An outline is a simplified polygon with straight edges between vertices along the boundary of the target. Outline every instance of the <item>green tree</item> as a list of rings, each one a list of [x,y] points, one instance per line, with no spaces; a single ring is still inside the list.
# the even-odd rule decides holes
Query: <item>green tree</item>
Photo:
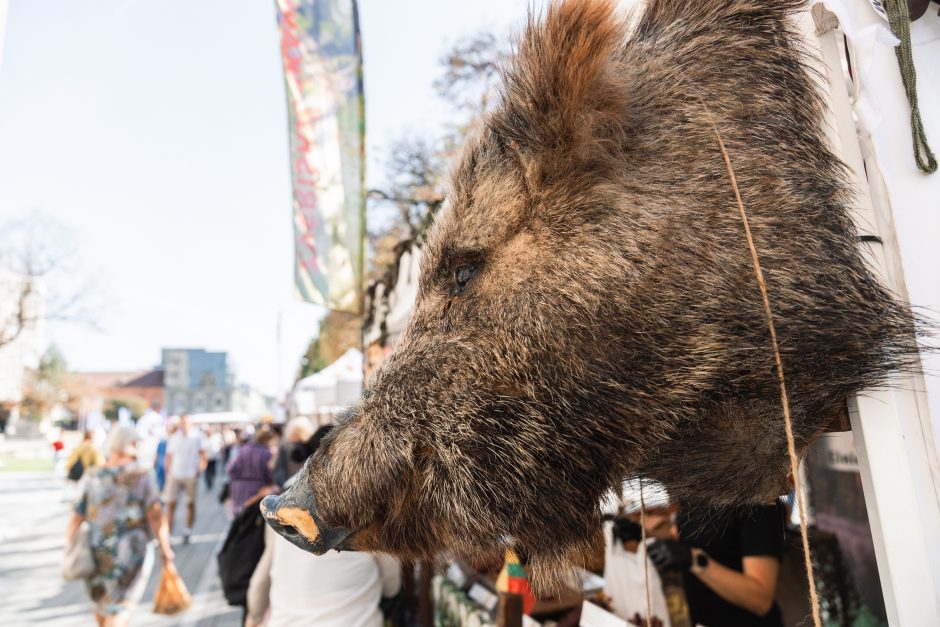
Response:
[[[361,316],[344,312],[330,311],[320,322],[318,333],[311,341],[302,359],[298,373],[298,380],[315,373],[321,370],[332,363],[351,348],[361,348],[362,320]]]
[[[43,355],[37,369],[28,375],[22,405],[23,415],[34,420],[40,420],[58,403],[63,403],[68,400],[67,379],[67,366],[65,358],[57,346],[51,345]]]
[[[141,417],[148,407],[146,400],[135,396],[128,396],[126,397],[116,397],[108,400],[105,406],[104,413],[105,417],[111,420],[117,420],[119,417],[119,412],[121,408],[126,408],[130,411],[132,419],[136,420]]]

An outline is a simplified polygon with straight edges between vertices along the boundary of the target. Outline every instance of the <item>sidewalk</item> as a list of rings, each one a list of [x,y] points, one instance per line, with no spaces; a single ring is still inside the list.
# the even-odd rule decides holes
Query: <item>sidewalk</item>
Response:
[[[3,601],[0,605],[0,625],[23,626],[29,625],[91,627],[96,624],[83,582],[64,582],[59,576],[59,564],[64,547],[64,534],[71,507],[65,499],[65,482],[50,472],[32,473],[0,472],[0,585]],[[180,625],[204,627],[238,627],[241,623],[241,610],[227,606],[222,595],[217,575],[215,553],[221,545],[227,525],[227,517],[217,498],[219,481],[211,494],[200,481],[197,505],[197,518],[191,542],[184,546],[178,536],[173,538],[176,565],[193,597],[193,608],[173,618],[152,614],[153,593],[160,576],[159,559],[155,564],[144,598],[129,622],[133,626],[161,626]],[[177,507],[177,531],[182,529],[186,509]]]

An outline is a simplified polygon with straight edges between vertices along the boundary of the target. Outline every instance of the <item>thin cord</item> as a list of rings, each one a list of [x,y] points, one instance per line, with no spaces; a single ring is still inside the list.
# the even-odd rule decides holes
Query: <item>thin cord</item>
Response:
[[[644,579],[645,590],[646,610],[646,627],[652,627],[651,595],[650,590],[647,547],[646,540],[646,525],[645,504],[643,486],[643,481],[639,478],[640,506],[641,542],[643,553]]]
[[[938,166],[937,160],[928,143],[920,112],[916,84],[916,70],[912,56],[911,23],[907,0],[887,0],[884,5],[891,31],[900,41],[895,51],[903,84],[911,109],[911,125],[914,157],[919,169],[928,174],[935,172]]]
[[[758,256],[745,209],[728,152],[715,124],[711,121],[711,125],[718,142],[736,198],[754,267],[754,271],[760,288],[774,354],[784,418],[791,473],[793,479],[800,521],[800,527],[812,613],[815,627],[821,627],[820,610],[811,560],[805,512],[798,471],[799,462],[797,457],[783,369],[770,303],[764,278],[760,266]]]

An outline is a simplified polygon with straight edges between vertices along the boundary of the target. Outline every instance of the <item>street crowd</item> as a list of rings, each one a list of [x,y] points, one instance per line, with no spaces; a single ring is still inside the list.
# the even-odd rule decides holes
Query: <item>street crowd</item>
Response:
[[[75,503],[67,529],[65,564],[74,567],[75,555],[93,558],[87,571],[81,573],[99,626],[116,627],[127,625],[151,575],[155,553],[162,565],[164,577],[174,572],[171,535],[179,536],[183,544],[189,543],[197,516],[197,495],[200,489],[217,492],[230,518],[226,540],[217,558],[222,587],[229,604],[242,607],[244,626],[381,626],[401,586],[400,567],[394,559],[361,553],[335,552],[317,558],[287,542],[264,525],[259,506],[262,497],[286,489],[331,427],[316,428],[306,417],[294,418],[285,424],[235,425],[193,424],[186,415],[166,418],[151,410],[134,423],[103,424],[96,432],[88,431],[70,452],[58,449]]]

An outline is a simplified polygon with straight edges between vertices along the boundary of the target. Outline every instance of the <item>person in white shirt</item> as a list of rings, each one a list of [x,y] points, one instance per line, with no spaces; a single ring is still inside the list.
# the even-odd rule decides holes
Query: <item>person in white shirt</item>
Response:
[[[179,420],[178,429],[168,441],[166,452],[166,470],[167,474],[165,496],[167,503],[170,532],[174,526],[177,498],[181,490],[185,491],[187,498],[187,524],[183,532],[184,542],[188,542],[194,525],[196,510],[195,500],[199,473],[205,469],[207,462],[206,447],[200,432],[190,427],[188,417],[184,415]]]
[[[265,531],[265,550],[252,576],[248,592],[246,627],[256,627],[263,624],[266,613],[271,609],[267,627],[382,627],[383,618],[379,605],[381,599],[396,596],[401,586],[400,565],[390,556],[356,552],[329,552],[321,556],[315,556],[295,546],[266,526]]]
[[[398,561],[389,556],[365,553],[332,551],[317,557],[297,547],[279,535],[269,526],[265,526],[265,550],[251,578],[247,595],[246,627],[257,627],[264,624],[265,616],[269,614],[267,627],[383,627],[383,617],[379,605],[381,599],[395,597],[401,586],[401,570]],[[324,428],[307,443],[312,451],[325,433]],[[286,487],[296,478],[296,474],[285,483]]]
[[[205,482],[207,489],[211,491],[214,485],[214,481],[216,477],[218,462],[221,458],[224,445],[223,438],[218,427],[210,427],[205,439],[207,448],[207,458],[208,460],[204,475]]]
[[[153,404],[137,421],[136,428],[139,438],[137,448],[137,463],[144,467],[153,467],[155,463],[158,443],[165,433],[163,416],[156,411],[157,405]]]

